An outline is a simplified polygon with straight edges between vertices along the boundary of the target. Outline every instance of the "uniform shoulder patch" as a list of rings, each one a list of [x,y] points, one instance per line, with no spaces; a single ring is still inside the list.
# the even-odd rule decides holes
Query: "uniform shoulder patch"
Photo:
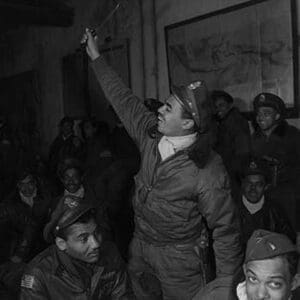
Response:
[[[21,287],[25,288],[32,289],[34,284],[35,278],[34,276],[26,274],[25,273],[22,277],[21,282]]]

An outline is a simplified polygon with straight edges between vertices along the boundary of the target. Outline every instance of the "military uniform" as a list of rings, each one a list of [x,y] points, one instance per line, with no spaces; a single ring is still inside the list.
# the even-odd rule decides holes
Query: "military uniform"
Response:
[[[281,234],[260,229],[255,231],[252,235],[248,242],[245,257],[245,266],[248,262],[255,261],[259,261],[268,260],[291,253],[297,253],[297,249],[295,245],[291,242],[287,236]],[[237,296],[239,300],[249,300],[246,291],[246,282],[244,281],[238,285],[236,290]],[[299,291],[296,290],[292,292],[292,297],[288,299],[298,299]],[[266,297],[258,299],[271,299]],[[286,280],[290,280],[290,278],[286,278]]]
[[[33,259],[24,272],[21,283],[21,300],[46,299],[53,299],[57,300],[70,299],[78,300],[107,299],[134,299],[130,287],[124,264],[116,248],[112,243],[104,242],[99,249],[99,259],[94,263],[87,263],[81,260],[73,258],[64,251],[60,250],[56,245],[52,245]],[[53,242],[58,232],[63,229],[68,227],[74,223],[83,215],[94,208],[92,204],[70,196],[66,196],[61,200],[52,214],[50,222],[46,226],[44,230],[44,236],[46,241]]]
[[[256,112],[259,107],[272,107],[280,114],[281,118],[278,122],[277,126],[268,137],[257,127],[252,136],[252,154],[262,162],[268,170],[273,182],[273,187],[269,189],[268,193],[270,198],[277,202],[279,206],[284,208],[293,226],[296,227],[296,211],[299,200],[300,175],[300,131],[295,127],[290,125],[284,120],[285,106],[282,100],[278,97],[272,94],[262,93],[255,98],[254,103],[254,108]],[[299,228],[300,224],[297,225]]]
[[[160,283],[151,286],[161,286],[164,299],[191,299],[206,283],[206,260],[201,239],[201,232],[205,217],[213,235],[218,277],[224,277],[233,275],[239,267],[241,262],[241,250],[238,218],[231,197],[228,177],[220,157],[214,152],[210,150],[206,132],[208,124],[209,115],[206,101],[196,101],[196,97],[206,100],[205,89],[200,81],[186,88],[176,89],[173,92],[178,102],[186,100],[183,104],[192,117],[199,128],[199,133],[197,141],[186,149],[179,151],[163,161],[158,148],[162,135],[158,134],[154,137],[149,135],[149,129],[158,123],[155,114],[150,113],[140,100],[128,89],[112,69],[106,64],[101,57],[93,62],[93,67],[103,90],[106,96],[113,106],[129,134],[137,144],[141,153],[141,168],[135,179],[135,195],[133,201],[133,205],[135,213],[135,233],[130,249],[131,257],[129,263],[129,269],[136,289],[139,293],[140,299],[148,299],[145,287],[141,282],[148,282],[143,277],[157,278]]]
[[[223,160],[225,166],[232,180],[234,185],[238,184],[238,180],[240,176],[244,166],[247,162],[251,151],[250,144],[250,132],[248,122],[240,113],[237,108],[232,108],[223,119],[218,120],[217,125],[217,132],[215,148],[216,152],[220,154]]]

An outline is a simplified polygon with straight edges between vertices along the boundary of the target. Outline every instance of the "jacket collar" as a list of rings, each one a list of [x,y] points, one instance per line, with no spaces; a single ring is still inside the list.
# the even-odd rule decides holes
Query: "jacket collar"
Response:
[[[205,167],[212,153],[211,142],[211,136],[210,132],[205,132],[207,133],[199,133],[197,134],[197,138],[194,143],[190,146],[182,150],[177,152],[178,154],[180,153],[184,153],[195,163],[197,167],[201,169]],[[157,147],[162,135],[158,135],[154,138],[156,138]]]
[[[86,267],[87,271],[83,274],[79,274],[78,270],[75,266],[72,258],[64,252],[59,250],[56,245],[53,245],[53,249],[52,249],[55,259],[53,263],[52,269],[52,273],[55,274],[60,277],[65,277],[66,274],[68,278],[72,278],[72,282],[73,282],[79,287],[85,290],[87,285],[88,287],[88,281],[91,279],[86,277],[90,277],[91,277],[93,273],[92,267],[91,266],[88,270],[88,267]],[[81,265],[81,270],[84,270],[83,263]],[[91,276],[86,276],[84,276],[88,274]],[[84,280],[85,277],[88,280]],[[84,272],[79,272],[82,273]]]
[[[278,125],[272,132],[271,135],[275,135],[281,137],[283,137],[286,133],[288,126],[289,126],[286,120],[282,120]],[[256,135],[260,136],[264,134],[263,133],[260,129],[259,126],[256,132]]]

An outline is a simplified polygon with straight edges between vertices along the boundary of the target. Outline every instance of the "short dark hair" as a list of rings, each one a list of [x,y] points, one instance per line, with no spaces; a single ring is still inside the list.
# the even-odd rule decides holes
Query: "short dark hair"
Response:
[[[215,102],[221,98],[228,103],[232,104],[234,100],[232,96],[226,92],[222,90],[215,90],[211,92],[211,100],[212,98],[213,102]]]
[[[63,238],[61,239],[67,240],[68,236],[70,233],[70,227],[75,224],[79,223],[82,224],[86,224],[93,220],[96,220],[96,214],[94,209],[90,209],[81,216],[73,223],[64,228],[63,228],[56,232],[55,236],[58,237]]]
[[[287,253],[281,256],[282,257],[286,259],[288,263],[288,267],[290,274],[292,278],[297,274],[297,270],[299,258],[299,254],[296,252],[289,252],[291,253]]]
[[[81,178],[84,174],[85,169],[84,171],[82,164],[79,160],[72,158],[66,158],[58,163],[57,172],[59,178],[62,179],[66,171],[72,169],[76,169],[79,174]]]
[[[74,127],[74,121],[71,117],[67,116],[64,117],[60,120],[59,125],[61,127],[66,123],[70,123],[72,127],[73,125]]]

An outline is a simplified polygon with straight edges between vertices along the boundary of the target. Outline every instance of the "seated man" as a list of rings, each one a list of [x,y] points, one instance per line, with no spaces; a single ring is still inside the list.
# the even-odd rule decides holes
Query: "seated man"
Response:
[[[68,157],[73,157],[79,159],[81,159],[83,155],[83,149],[82,144],[80,140],[74,133],[74,120],[71,118],[66,116],[60,121],[59,126],[59,133],[55,139],[50,146],[49,153],[49,165],[50,171],[55,175],[57,168],[60,161]]]
[[[16,190],[6,198],[0,206],[0,232],[2,237],[6,242],[1,244],[0,249],[0,263],[8,260],[9,259],[14,262],[27,261],[31,259],[38,253],[46,247],[41,233],[44,226],[47,222],[51,203],[51,199],[48,192],[40,185],[38,179],[30,171],[22,171],[18,177]]]
[[[239,284],[237,288],[237,295],[239,300],[254,300],[259,299],[282,300],[299,299],[295,294],[295,289],[300,285],[299,275],[297,272],[298,254],[295,245],[284,235],[263,230],[256,230],[249,240],[247,246],[246,255],[243,270],[244,268],[245,281]]]
[[[261,93],[256,96],[253,103],[256,120],[256,128],[252,136],[252,146],[253,156],[261,160],[272,175],[272,187],[268,191],[271,199],[279,203],[284,210],[294,228],[299,232],[300,224],[297,215],[297,209],[299,209],[300,165],[300,132],[296,127],[289,125],[285,119],[286,115],[286,107],[284,101],[279,97],[270,93]]]
[[[107,212],[106,206],[104,202],[105,197],[103,192],[101,195],[100,191],[96,194],[95,190],[84,178],[84,171],[81,162],[75,159],[65,159],[59,164],[58,171],[58,175],[61,182],[64,190],[61,191],[60,195],[53,200],[51,211],[53,211],[56,207],[63,196],[72,196],[77,197],[81,199],[85,202],[90,201],[88,202],[92,203],[96,210],[96,221],[101,223],[102,225],[106,224],[106,230],[102,232],[106,239],[110,236],[110,227]]]
[[[57,300],[70,299],[133,299],[128,283],[128,278],[125,271],[125,267],[115,247],[110,243],[102,242],[102,237],[96,224],[93,206],[88,202],[84,202],[77,198],[72,196],[65,196],[61,200],[53,213],[50,221],[46,226],[44,230],[44,237],[49,242],[53,242],[54,244],[41,253],[30,262],[22,277],[20,300],[31,299],[53,299]]]
[[[255,162],[251,162],[249,167],[246,170],[242,182],[242,186],[240,198],[238,200],[239,214],[241,218],[242,232],[242,237],[243,245],[246,246],[247,241],[255,230],[259,229],[263,229],[285,234],[295,243],[296,238],[296,234],[284,214],[275,203],[270,200],[265,193],[267,189],[267,178],[265,170]]]

